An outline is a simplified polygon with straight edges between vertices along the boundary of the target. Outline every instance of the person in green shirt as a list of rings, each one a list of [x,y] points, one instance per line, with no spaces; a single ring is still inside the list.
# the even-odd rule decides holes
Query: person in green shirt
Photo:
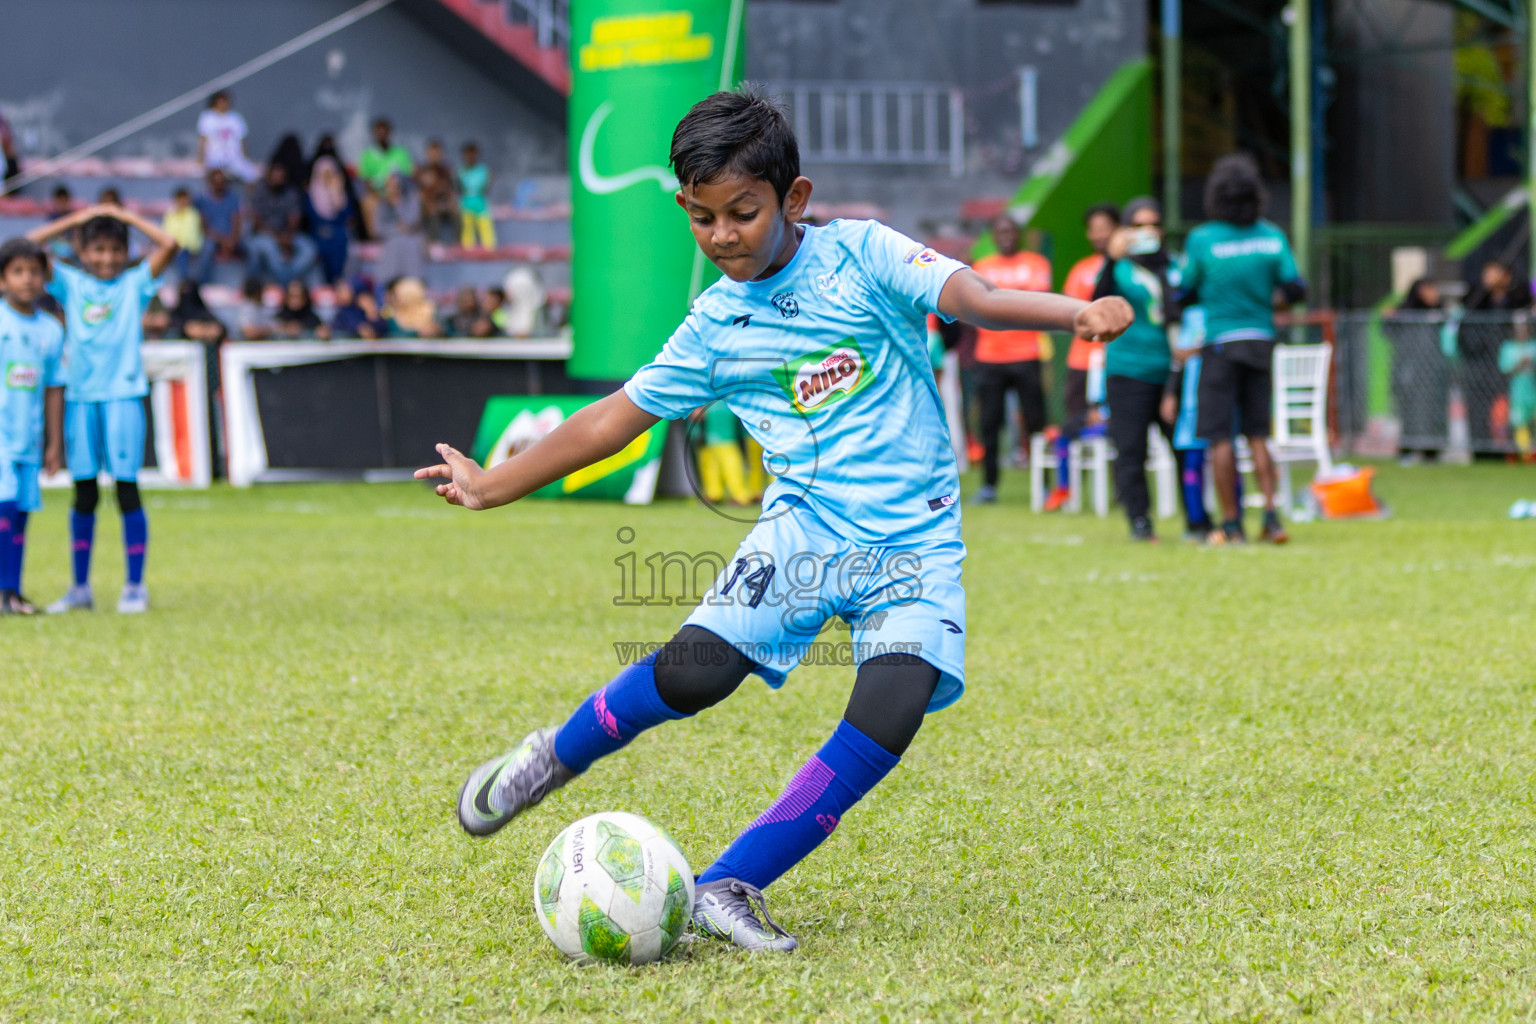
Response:
[[[372,128],[373,144],[364,150],[358,164],[358,173],[372,192],[380,192],[390,177],[396,175],[406,179],[413,178],[415,171],[414,161],[408,149],[397,143],[392,143],[392,123],[386,118],[375,119]]]
[[[1223,531],[1211,535],[1212,543],[1243,543],[1245,539],[1237,497],[1237,473],[1234,439],[1239,432],[1248,439],[1258,485],[1265,499],[1262,539],[1283,544],[1288,538],[1274,507],[1278,476],[1267,446],[1272,416],[1272,361],[1275,342],[1274,310],[1277,295],[1287,304],[1302,301],[1306,289],[1282,229],[1261,217],[1267,197],[1255,161],[1246,154],[1233,154],[1218,160],[1206,184],[1205,205],[1209,221],[1195,228],[1187,238],[1181,297],[1200,303],[1206,311],[1207,337],[1199,383],[1197,435],[1207,441],[1223,518]]]
[[[1140,197],[1126,204],[1122,215],[1126,226],[1117,229],[1106,250],[1105,261],[1093,293],[1094,300],[1117,294],[1129,301],[1136,320],[1122,336],[1107,347],[1105,358],[1105,393],[1109,410],[1108,433],[1117,452],[1115,470],[1116,486],[1135,541],[1156,541],[1145,471],[1150,428],[1157,425],[1172,443],[1171,425],[1160,421],[1159,412],[1172,361],[1169,334],[1176,336],[1180,317],[1169,279],[1171,260],[1164,242],[1161,205],[1154,198]]]

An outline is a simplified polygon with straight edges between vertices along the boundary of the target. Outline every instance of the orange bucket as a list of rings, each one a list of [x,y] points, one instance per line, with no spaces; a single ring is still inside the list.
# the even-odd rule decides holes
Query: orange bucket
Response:
[[[1370,490],[1375,470],[1367,466],[1357,470],[1352,474],[1322,482],[1313,481],[1310,488],[1324,518],[1345,518],[1380,515],[1384,510]]]

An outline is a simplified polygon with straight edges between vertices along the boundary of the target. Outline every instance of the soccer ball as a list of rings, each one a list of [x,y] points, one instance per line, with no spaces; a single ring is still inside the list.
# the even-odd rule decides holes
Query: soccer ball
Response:
[[[632,965],[646,964],[665,956],[680,939],[691,918],[694,895],[694,877],[681,850],[665,831],[640,816],[622,812],[603,812],[576,821],[557,836],[544,853],[536,873],[533,896],[536,915],[546,935],[564,954],[583,963],[599,960]]]

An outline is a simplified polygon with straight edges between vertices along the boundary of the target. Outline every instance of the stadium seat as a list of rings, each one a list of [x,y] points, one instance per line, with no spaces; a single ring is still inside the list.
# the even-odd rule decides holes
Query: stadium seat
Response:
[[[1079,512],[1082,507],[1082,477],[1085,472],[1091,476],[1092,501],[1095,514],[1101,517],[1108,514],[1110,485],[1108,463],[1116,458],[1115,450],[1106,436],[1078,438],[1069,444],[1068,511]],[[1159,519],[1175,517],[1178,510],[1179,477],[1176,456],[1156,425],[1149,427],[1147,469],[1152,475],[1155,493],[1154,512]],[[1044,483],[1043,463],[1048,461],[1049,446],[1044,434],[1036,434],[1031,441],[1031,507],[1038,512],[1043,505]]]

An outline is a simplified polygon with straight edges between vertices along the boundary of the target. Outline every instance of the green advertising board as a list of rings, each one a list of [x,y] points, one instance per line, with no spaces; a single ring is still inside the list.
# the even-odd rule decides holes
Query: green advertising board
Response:
[[[653,425],[617,454],[577,471],[533,493],[533,497],[620,500],[633,504],[648,504],[654,496],[668,425],[664,420]],[[495,396],[488,400],[479,423],[471,456],[486,469],[527,448],[561,424],[569,415],[599,399],[592,396]]]
[[[718,275],[695,245],[674,197],[678,185],[668,168],[670,141],[676,124],[699,99],[740,82],[745,0],[572,0],[571,9],[572,91],[569,102],[572,180],[572,267],[574,347],[566,372],[576,379],[622,380],[651,359],[682,320],[693,298]]]

